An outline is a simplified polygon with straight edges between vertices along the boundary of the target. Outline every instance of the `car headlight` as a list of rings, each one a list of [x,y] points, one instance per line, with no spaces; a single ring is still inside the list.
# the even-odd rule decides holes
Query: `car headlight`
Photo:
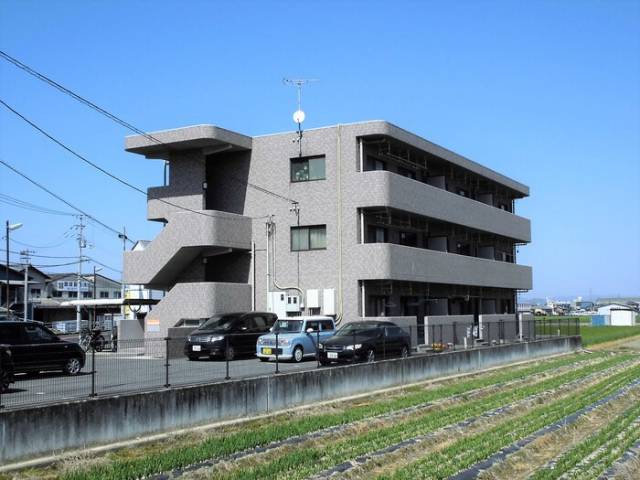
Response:
[[[318,343],[318,347],[321,351],[322,349],[323,351],[324,347],[323,343]]]
[[[6,352],[7,356],[10,357],[11,357],[12,353],[10,349],[7,349]]]
[[[187,339],[188,342],[192,342],[193,341],[193,337],[192,336],[188,336]]]
[[[361,348],[362,346],[362,344],[356,344],[352,345],[348,345],[344,348],[347,350],[357,350]]]
[[[263,337],[259,337],[257,341],[257,344],[260,345],[264,344],[264,340]]]
[[[209,338],[209,342],[211,342],[220,341],[224,339],[224,336],[210,336]]]
[[[290,344],[290,340],[288,339],[279,339],[278,341],[278,345],[286,346]]]

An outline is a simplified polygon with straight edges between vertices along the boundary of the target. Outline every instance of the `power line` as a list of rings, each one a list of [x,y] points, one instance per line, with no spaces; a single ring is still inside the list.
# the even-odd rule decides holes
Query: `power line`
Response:
[[[0,104],[20,118],[43,135],[76,157],[109,177],[143,195],[147,198],[147,192],[110,172],[80,154],[67,145],[60,141],[23,115],[10,106],[0,98]],[[236,220],[225,216],[211,214],[182,206],[161,198],[153,198],[162,203],[178,209],[204,216],[226,220]],[[266,193],[272,193],[260,187],[255,187]]]
[[[46,83],[100,113],[115,122],[153,141],[159,141],[152,136],[137,128],[98,106],[88,100],[65,87],[46,76],[40,73],[11,56],[5,52],[0,50],[0,56],[14,65],[40,80]]]
[[[25,209],[53,215],[73,216],[74,214],[67,212],[52,209],[44,207],[3,194],[0,194],[0,202],[6,204]]]
[[[71,90],[56,82],[50,78],[16,59],[5,52],[0,50],[0,57],[1,57],[38,79],[46,83],[106,117],[131,131],[138,134],[159,145],[165,146],[170,151],[174,150],[167,144],[150,134],[127,122],[121,118],[99,106]],[[297,204],[298,202],[265,188],[240,179],[233,176],[229,176],[234,180],[241,183],[246,186],[253,188],[261,192],[286,201],[290,203]]]
[[[18,175],[22,177],[34,185],[78,212],[115,234],[120,235],[123,233],[99,220],[97,218],[69,202],[63,198],[45,187],[25,174],[21,172],[4,160],[0,158],[0,163]],[[133,241],[129,240],[131,243],[135,243]]]
[[[98,261],[91,257],[86,257],[88,260],[101,266],[108,269],[118,273],[122,273],[122,271],[118,269],[116,269]]]
[[[30,252],[30,256],[34,257],[52,259],[66,259],[77,258],[77,256],[58,256],[38,255]],[[14,254],[21,254],[21,252],[17,251],[9,250],[9,253]],[[8,250],[4,249],[0,249],[1,252],[5,252]]]

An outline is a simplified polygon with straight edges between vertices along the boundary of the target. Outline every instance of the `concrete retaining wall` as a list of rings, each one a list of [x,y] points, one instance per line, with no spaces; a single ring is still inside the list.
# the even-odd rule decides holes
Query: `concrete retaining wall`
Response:
[[[57,453],[65,449],[79,448],[222,420],[249,416],[380,389],[407,384],[438,377],[576,350],[581,346],[580,337],[566,337],[525,343],[501,345],[489,348],[450,352],[427,356],[417,355],[408,358],[331,368],[327,368],[196,386],[167,389],[149,393],[102,397],[20,410],[8,410],[0,413],[0,463]]]

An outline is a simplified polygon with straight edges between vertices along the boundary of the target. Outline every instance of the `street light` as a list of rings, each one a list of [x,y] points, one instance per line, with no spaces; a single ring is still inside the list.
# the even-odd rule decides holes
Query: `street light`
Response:
[[[9,315],[9,297],[10,293],[9,276],[10,276],[9,269],[9,255],[10,243],[9,239],[10,231],[16,230],[23,226],[23,223],[10,224],[8,220],[6,222],[6,277],[6,298],[7,318]]]

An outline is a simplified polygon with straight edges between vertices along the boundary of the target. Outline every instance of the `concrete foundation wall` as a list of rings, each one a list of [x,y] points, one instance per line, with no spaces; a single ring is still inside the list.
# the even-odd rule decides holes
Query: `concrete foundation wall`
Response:
[[[564,337],[534,342],[502,345],[491,348],[465,350],[426,356],[417,356],[368,364],[361,364],[252,378],[206,385],[168,389],[144,394],[134,394],[75,401],[50,406],[0,412],[0,462],[4,463],[20,459],[58,453],[65,449],[78,448],[133,438],[154,433],[228,419],[246,417],[306,404],[418,382],[423,380],[577,350],[581,345],[581,337]]]

